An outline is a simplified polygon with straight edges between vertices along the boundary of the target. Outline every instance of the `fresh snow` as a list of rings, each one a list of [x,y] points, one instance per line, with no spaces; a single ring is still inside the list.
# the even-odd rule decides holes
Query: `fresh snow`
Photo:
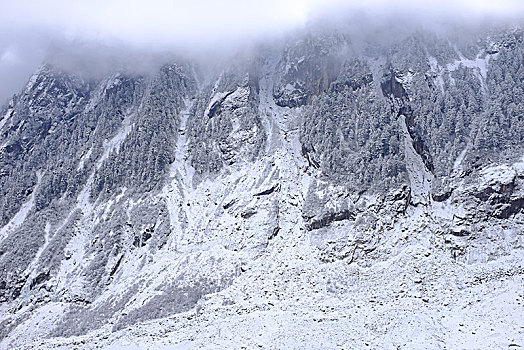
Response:
[[[487,54],[483,57],[483,52],[479,53],[475,59],[473,60],[465,58],[457,49],[456,51],[459,59],[445,65],[445,67],[440,66],[436,58],[431,56],[428,57],[428,61],[431,70],[435,75],[436,83],[443,93],[444,91],[444,84],[443,75],[447,73],[453,85],[454,80],[449,73],[456,71],[458,68],[463,67],[473,69],[478,78],[484,92],[487,93],[487,88],[486,84],[487,74],[490,58],[497,58],[497,54],[493,55]]]
[[[427,169],[421,157],[418,155],[413,147],[413,142],[406,125],[405,116],[401,115],[398,120],[399,126],[401,130],[404,141],[404,151],[407,171],[411,187],[411,200],[414,205],[421,204],[428,204],[430,200],[431,183],[433,176]]]
[[[467,145],[461,152],[456,159],[453,165],[453,175],[457,175],[461,172],[462,168],[461,166],[464,159],[470,146],[470,143],[467,144]]]
[[[9,108],[6,113],[0,120],[0,130],[2,130],[2,129],[6,123],[10,120],[11,114],[12,116],[13,110],[10,108]]]
[[[9,234],[19,228],[25,220],[30,212],[34,205],[35,197],[35,193],[37,192],[42,180],[43,175],[41,172],[37,172],[37,183],[33,189],[29,199],[21,206],[19,210],[11,219],[7,224],[0,229],[0,242],[6,238]]]
[[[517,171],[514,167],[505,165],[498,166],[486,168],[481,171],[482,177],[481,179],[483,183],[487,185],[497,184],[507,185],[514,181],[514,180],[517,175]]]
[[[80,160],[76,170],[79,171],[83,169],[85,162],[85,161],[89,159],[92,153],[93,147],[90,147],[88,151],[84,154],[82,156]]]
[[[435,203],[430,200],[431,175],[415,151],[403,115],[398,119],[414,205],[408,215],[391,218],[390,226],[360,233],[347,221],[333,223],[329,230],[307,231],[302,209],[311,184],[318,181],[302,156],[299,135],[300,108],[293,109],[276,106],[272,98],[273,75],[279,60],[277,55],[267,61],[261,70],[259,110],[268,140],[264,154],[252,163],[238,162],[212,178],[193,183],[194,170],[188,157],[187,122],[190,117],[191,101],[185,101],[185,109],[181,111],[179,133],[169,179],[160,194],[147,194],[139,199],[127,197],[126,189],[106,203],[90,202],[89,197],[95,174],[111,152],[118,150],[129,131],[130,122],[124,122],[116,136],[104,144],[105,149],[62,226],[80,209],[85,216],[75,224],[74,235],[64,251],[69,258],[62,261],[56,287],[71,299],[83,293],[83,281],[77,273],[93,259],[85,254],[95,220],[103,220],[117,202],[127,206],[127,212],[143,201],[166,202],[171,231],[167,246],[153,253],[147,246],[123,252],[111,257],[107,267],[112,268],[121,257],[120,268],[102,295],[93,300],[90,307],[101,307],[135,287],[139,288],[130,300],[100,328],[78,337],[44,339],[47,330],[52,329],[68,305],[53,301],[37,309],[0,343],[1,348],[10,348],[13,341],[21,349],[178,349],[271,348],[302,349],[306,343],[312,348],[333,349],[387,348],[396,349],[470,349],[507,348],[513,343],[523,345],[522,273],[510,273],[522,266],[522,238],[515,228],[523,219],[522,215],[501,223],[493,220],[490,227],[475,226],[475,235],[485,235],[495,240],[501,232],[513,246],[493,252],[489,246],[471,247],[460,260],[449,253],[469,238],[450,236],[449,230],[460,226],[460,218],[468,214],[464,204],[450,201]],[[175,280],[189,284],[204,279],[217,282],[228,275],[235,275],[231,285],[203,297],[193,309],[166,317],[135,324],[114,332],[111,327],[128,314],[139,311]],[[318,238],[338,240],[345,244],[344,250],[362,250],[362,260],[336,259],[330,263],[320,261],[321,250],[314,241]],[[507,183],[524,169],[524,160],[516,164],[485,168],[481,174],[481,182],[489,185]],[[324,186],[317,194],[327,201],[326,208],[337,210],[337,198],[346,194],[341,186]],[[381,203],[381,196],[365,195],[353,201],[365,204],[367,212],[376,213]],[[246,90],[239,88],[226,98],[225,104],[244,99]],[[454,172],[459,172],[468,147],[455,159]],[[59,230],[46,226],[46,242]],[[256,195],[269,188],[279,188],[270,195]],[[374,236],[374,241],[363,248],[361,241]],[[275,228],[280,230],[268,240]],[[2,316],[9,311],[0,308]],[[215,100],[225,97],[217,93]]]

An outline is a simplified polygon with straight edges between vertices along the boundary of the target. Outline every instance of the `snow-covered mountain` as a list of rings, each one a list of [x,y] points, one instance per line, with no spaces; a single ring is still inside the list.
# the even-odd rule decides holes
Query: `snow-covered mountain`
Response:
[[[201,348],[336,349],[377,348],[474,349],[524,347],[524,37],[521,29],[484,30],[460,40],[426,31],[392,34],[385,41],[366,40],[342,29],[312,30],[291,36],[277,44],[260,44],[256,49],[211,69],[189,60],[166,63],[152,75],[120,70],[101,78],[90,78],[45,63],[0,113],[0,347],[4,349],[143,348]]]

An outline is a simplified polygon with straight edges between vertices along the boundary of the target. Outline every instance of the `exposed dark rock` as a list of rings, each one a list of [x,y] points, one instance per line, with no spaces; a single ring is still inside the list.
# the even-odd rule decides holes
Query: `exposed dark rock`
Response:
[[[111,277],[116,273],[124,257],[124,254],[122,254],[115,265],[111,271],[109,275]]]
[[[450,189],[446,191],[445,192],[432,194],[432,199],[437,202],[443,202],[450,198],[454,190],[455,189]]]
[[[310,231],[326,227],[332,223],[337,221],[350,220],[356,219],[354,213],[349,210],[345,210],[340,212],[334,213],[330,213],[324,216],[318,220],[314,220],[306,225],[307,230]]]
[[[222,104],[227,98],[228,97],[236,91],[230,91],[232,92],[228,92],[225,96],[218,100],[213,103],[209,110],[208,115],[209,118],[212,118],[221,114]]]
[[[320,166],[320,164],[314,159],[310,156],[310,153],[308,149],[305,145],[302,144],[301,149],[301,153],[303,157],[305,157],[308,162],[309,166],[311,166],[314,168],[318,169]],[[313,145],[312,147],[312,151],[315,152]]]
[[[223,209],[226,210],[233,206],[237,201],[237,199],[234,199],[229,202],[223,205]]]
[[[392,96],[399,99],[407,98],[408,96],[406,91],[401,83],[397,79],[394,72],[391,72],[385,76],[381,84],[382,94],[383,92],[384,97],[388,97]]]
[[[153,229],[147,228],[140,235],[136,236],[134,242],[133,240],[133,245],[136,247],[141,247],[145,246],[148,240],[152,238]]]
[[[17,143],[10,144],[5,147],[5,149],[7,153],[11,153],[11,156],[16,156],[20,154],[24,151],[22,147],[19,142],[15,142]]]
[[[277,106],[293,108],[311,104],[314,96],[320,96],[329,90],[331,83],[335,81],[339,75],[342,61],[327,51],[319,50],[319,46],[324,44],[311,39],[306,41],[300,41],[286,48],[285,58],[280,63],[283,74],[278,82],[274,85],[273,97]]]
[[[350,80],[341,82],[337,81],[330,84],[330,90],[336,92],[341,92],[345,89],[348,88],[354,91],[358,90],[362,88],[367,85],[371,84],[373,82],[373,78],[372,74],[367,74],[359,78],[354,78]]]
[[[277,184],[275,185],[269,189],[263,191],[255,194],[252,196],[261,196],[268,195],[276,191],[278,192],[280,189],[280,184]]]
[[[524,209],[524,198],[519,195],[515,195],[517,188],[516,177],[513,180],[507,183],[496,183],[476,189],[473,194],[477,199],[489,206],[492,217],[493,216],[500,219],[507,219],[520,212]]]
[[[30,288],[32,291],[34,288],[34,287],[50,279],[50,273],[51,272],[47,271],[39,274],[31,281]]]
[[[271,234],[268,238],[268,240],[270,240],[276,237],[280,231],[281,228],[278,226],[274,228]]]
[[[515,184],[516,183],[512,182],[508,184],[499,184],[495,186],[488,186],[481,189],[474,194],[477,198],[484,202],[489,202],[493,205],[501,203],[505,203],[509,202],[511,196],[515,188]]]
[[[415,150],[420,156],[421,157],[423,162],[426,167],[430,172],[434,173],[434,169],[433,160],[430,152],[428,148],[420,136],[416,135],[414,135],[411,131],[410,133],[413,140],[413,146]]]
[[[308,103],[311,96],[311,92],[301,86],[299,86],[294,88],[294,90],[290,91],[283,90],[278,92],[273,95],[276,104],[281,107],[285,107],[294,108],[302,106]],[[296,86],[299,83],[295,83]]]
[[[412,144],[415,151],[421,158],[423,162],[426,167],[430,172],[434,173],[434,166],[432,157],[429,149],[424,141],[421,136],[418,135],[415,129],[415,117],[413,109],[407,100],[403,100],[402,104],[399,109],[398,116],[404,115],[405,119],[405,123],[410,136],[413,140]]]
[[[452,231],[450,233],[454,236],[459,237],[463,237],[468,236],[472,233],[464,229],[459,229],[457,230],[450,230]]]
[[[507,219],[514,215],[515,215],[521,212],[524,208],[524,198],[514,198],[516,199],[511,199],[508,203],[501,208],[501,210],[495,211],[495,217],[499,218],[500,219]]]
[[[245,219],[247,219],[251,217],[256,214],[256,211],[251,209],[252,210],[247,210],[241,213],[241,217]]]

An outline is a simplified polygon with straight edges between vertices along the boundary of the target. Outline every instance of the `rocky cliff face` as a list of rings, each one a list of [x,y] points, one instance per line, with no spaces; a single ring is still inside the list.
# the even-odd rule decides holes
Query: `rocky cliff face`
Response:
[[[124,71],[91,80],[51,65],[43,65],[0,115],[0,339],[4,348],[126,347],[128,338],[143,346],[183,345],[213,348],[230,346],[292,348],[308,343],[324,348],[358,348],[364,345],[436,348],[457,347],[473,342],[491,347],[508,346],[522,336],[522,312],[524,203],[524,90],[524,53],[522,32],[518,29],[481,33],[469,42],[454,42],[423,31],[401,36],[386,45],[356,42],[350,34],[311,32],[278,46],[260,47],[249,59],[241,58],[201,79],[198,65],[184,62],[167,63],[152,75],[138,75]]]

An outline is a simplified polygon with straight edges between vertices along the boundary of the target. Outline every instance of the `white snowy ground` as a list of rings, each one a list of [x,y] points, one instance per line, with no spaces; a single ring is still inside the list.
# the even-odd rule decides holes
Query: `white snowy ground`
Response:
[[[489,263],[468,265],[456,262],[434,240],[432,231],[423,229],[422,218],[400,224],[393,234],[392,240],[402,240],[404,235],[417,235],[407,239],[411,242],[393,250],[386,260],[366,268],[340,261],[326,264],[320,263],[315,251],[305,238],[292,248],[284,237],[275,240],[275,249],[257,260],[227,289],[210,297],[199,309],[182,314],[133,326],[118,332],[96,331],[85,336],[66,339],[42,340],[21,348],[42,348],[177,349],[265,348],[272,349],[302,349],[307,344],[307,348],[324,349],[387,348],[392,349],[508,349],[512,344],[523,345],[524,333],[524,274],[511,275],[511,271],[523,267],[522,251]],[[234,301],[231,306],[225,300]]]
[[[516,349],[524,346],[524,215],[520,214],[509,220],[493,222],[493,227],[481,227],[478,233],[492,239],[495,251],[481,244],[468,251],[466,258],[455,260],[450,249],[450,239],[467,243],[468,237],[451,238],[441,224],[463,208],[449,204],[438,204],[410,208],[407,216],[402,216],[381,234],[379,259],[352,262],[348,259],[321,262],[321,252],[306,229],[301,210],[308,187],[315,175],[305,171],[307,162],[300,156],[296,112],[276,106],[270,96],[271,78],[268,74],[260,83],[261,95],[260,111],[270,135],[265,157],[252,164],[244,164],[195,187],[191,185],[192,170],[186,158],[187,141],[183,135],[179,137],[177,159],[172,170],[172,181],[155,200],[167,200],[173,232],[183,232],[172,237],[166,248],[153,254],[141,247],[125,257],[120,277],[95,304],[125,292],[135,281],[143,279],[143,287],[124,307],[123,316],[141,307],[158,292],[155,288],[180,275],[184,266],[194,266],[194,271],[183,278],[219,278],[223,273],[241,268],[242,272],[228,288],[207,296],[191,311],[134,325],[115,332],[110,331],[121,315],[108,318],[107,325],[84,336],[46,339],[44,335],[57,323],[66,307],[62,302],[52,302],[38,309],[0,344],[1,349],[302,349]],[[427,186],[418,161],[410,169],[411,180],[421,179],[417,194],[421,202],[427,198]],[[273,196],[253,196],[278,184],[281,190]],[[278,234],[266,243],[267,234],[277,224],[280,228]],[[332,224],[332,230],[350,230],[346,222]],[[89,212],[100,215],[110,203],[95,208],[89,207]],[[256,208],[249,220],[241,219],[241,214]],[[487,171],[486,181],[498,181],[498,177]],[[276,199],[279,211],[277,220],[272,219]],[[507,247],[494,241],[502,236],[507,242]],[[267,62],[267,71],[274,71],[275,62]],[[187,112],[183,112],[182,131],[187,120]],[[406,147],[407,162],[414,153]],[[82,264],[81,246],[79,257],[72,260]],[[141,270],[142,262],[147,259],[147,269]]]

